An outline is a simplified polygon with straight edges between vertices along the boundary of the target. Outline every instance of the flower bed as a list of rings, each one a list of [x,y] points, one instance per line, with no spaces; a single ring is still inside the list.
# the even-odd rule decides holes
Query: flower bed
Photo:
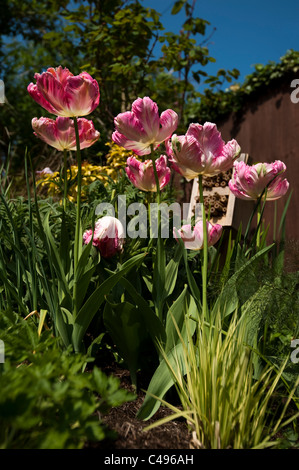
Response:
[[[296,352],[294,338],[298,331],[298,273],[284,273],[284,214],[278,227],[279,243],[266,244],[268,230],[263,223],[264,205],[285,196],[290,185],[284,177],[285,165],[279,161],[249,165],[237,159],[241,150],[235,139],[225,143],[214,123],[191,123],[185,135],[175,135],[179,117],[171,108],[159,114],[158,105],[148,97],[136,98],[130,111],[116,115],[112,141],[131,153],[115,177],[87,184],[85,190],[81,150],[92,145],[101,136],[92,123],[81,117],[90,114],[99,104],[100,94],[97,82],[85,71],[76,76],[60,66],[35,75],[37,83],[28,85],[29,94],[47,111],[58,116],[55,121],[47,118],[33,119],[32,126],[37,136],[61,151],[63,162],[59,179],[61,200],[39,197],[30,158],[25,159],[27,198],[10,199],[6,178],[1,186],[1,222],[4,234],[0,250],[1,310],[2,314],[1,337],[6,352],[0,377],[3,386],[0,407],[2,415],[1,446],[5,448],[80,448],[96,445],[108,446],[112,436],[105,422],[127,437],[131,431],[130,445],[185,448],[186,444],[195,449],[247,449],[283,446],[285,441],[276,439],[283,426],[290,431],[298,416],[298,381]],[[245,230],[239,229],[233,239],[228,227],[233,223],[232,210],[226,213],[226,223],[205,211],[205,188],[213,179],[219,184],[211,193],[228,196],[228,210],[232,196],[255,204]],[[200,220],[183,220],[170,185],[172,169],[189,180],[198,181]],[[68,171],[68,153],[76,151],[77,173],[71,181]],[[179,426],[184,439],[168,441],[165,436]],[[231,171],[231,177],[221,193],[220,175]],[[125,391],[115,377],[121,368]],[[152,440],[141,439],[140,429],[149,432]],[[229,242],[222,248],[226,229]],[[29,182],[30,170],[33,178],[32,188]],[[132,419],[125,421],[126,412]],[[256,215],[256,227],[251,230]],[[125,420],[116,425],[115,419]]]

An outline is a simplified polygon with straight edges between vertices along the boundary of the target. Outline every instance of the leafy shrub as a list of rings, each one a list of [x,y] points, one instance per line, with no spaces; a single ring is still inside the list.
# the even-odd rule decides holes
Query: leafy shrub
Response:
[[[93,441],[99,441],[114,435],[102,424],[101,415],[113,408],[135,397],[119,387],[119,380],[113,377],[108,377],[95,366],[89,372],[85,365],[92,360],[80,354],[74,354],[67,350],[61,350],[58,340],[53,337],[49,331],[44,331],[39,338],[33,319],[24,320],[8,319],[2,315],[0,327],[0,336],[5,345],[5,360],[0,373],[0,449],[60,449],[81,448]]]

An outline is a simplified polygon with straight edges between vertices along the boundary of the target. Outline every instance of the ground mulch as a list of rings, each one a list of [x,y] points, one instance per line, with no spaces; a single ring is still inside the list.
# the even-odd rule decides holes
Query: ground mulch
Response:
[[[119,379],[121,388],[125,389],[138,396],[134,401],[127,402],[118,407],[112,408],[108,414],[102,417],[103,421],[109,429],[117,433],[116,439],[109,439],[102,441],[96,445],[97,449],[107,450],[116,449],[190,449],[191,434],[184,419],[177,419],[164,424],[148,431],[143,431],[147,426],[173,413],[169,408],[161,405],[159,409],[151,419],[144,421],[136,418],[136,415],[143,402],[145,394],[142,390],[135,391],[131,385],[130,374],[128,370],[122,369],[113,364],[103,370],[107,375],[112,374]]]

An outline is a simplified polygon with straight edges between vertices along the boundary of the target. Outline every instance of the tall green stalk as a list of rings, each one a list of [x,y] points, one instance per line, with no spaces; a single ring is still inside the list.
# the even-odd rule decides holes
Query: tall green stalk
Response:
[[[153,165],[154,174],[157,191],[156,201],[159,207],[158,208],[158,239],[162,238],[161,237],[161,214],[160,209],[161,195],[159,181],[158,175],[155,162],[153,145],[151,145],[151,158]]]
[[[273,229],[273,242],[276,243],[277,227],[277,200],[275,200],[274,203],[274,212]]]
[[[64,178],[64,188],[63,201],[63,205],[64,211],[66,211],[67,201],[67,151],[68,150],[64,149],[64,166],[63,170]]]
[[[77,119],[78,118],[74,117],[74,125],[76,138],[77,158],[77,165],[78,169],[77,176],[77,196],[76,219],[75,237],[74,254],[74,280],[75,278],[74,285],[73,297],[74,305],[74,310],[75,316],[77,313],[76,299],[77,295],[77,288],[76,275],[78,263],[79,258],[80,246],[82,242],[81,223],[81,183],[82,179],[81,162],[81,158],[80,143],[78,127]]]
[[[148,250],[151,250],[153,245],[153,232],[151,222],[151,210],[152,194],[153,193],[149,192],[147,194],[147,199],[148,217],[149,231],[149,235],[150,239],[148,245]]]
[[[258,250],[260,248],[260,244],[261,228],[261,203],[259,203],[257,210],[257,229],[256,246]]]
[[[208,261],[208,240],[207,227],[205,209],[204,205],[203,188],[202,180],[202,176],[200,173],[199,178],[199,188],[201,208],[202,212],[203,232],[203,242],[204,240],[203,248],[203,252],[202,275],[202,311],[203,319],[206,320],[208,316],[207,301],[207,283]]]
[[[153,290],[155,302],[156,314],[162,322],[163,319],[163,298],[165,290],[165,252],[163,240],[161,234],[161,212],[160,208],[161,198],[161,194],[159,180],[156,165],[153,146],[151,144],[151,159],[153,164],[153,168],[156,186],[156,200],[158,207],[158,234],[156,254],[154,267],[153,280],[154,285]]]

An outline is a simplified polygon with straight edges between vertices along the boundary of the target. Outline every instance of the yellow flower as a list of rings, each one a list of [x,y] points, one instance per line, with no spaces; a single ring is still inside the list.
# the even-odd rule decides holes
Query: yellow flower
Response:
[[[108,185],[111,180],[117,181],[120,170],[124,168],[128,157],[132,156],[132,152],[126,150],[119,146],[113,142],[109,142],[105,145],[109,146],[109,150],[105,157],[106,165],[102,166],[98,165],[94,165],[88,162],[83,162],[81,167],[82,179],[82,200],[86,195],[88,186],[94,181],[99,180],[106,186]],[[38,181],[39,186],[47,189],[47,195],[49,196],[62,198],[63,190],[63,183],[60,177],[60,173],[57,171],[52,174],[44,174]],[[72,165],[67,171],[67,179],[70,180],[75,178],[78,172],[78,168],[76,165]],[[77,188],[74,184],[69,186],[68,196],[69,200],[74,201],[76,200]]]

